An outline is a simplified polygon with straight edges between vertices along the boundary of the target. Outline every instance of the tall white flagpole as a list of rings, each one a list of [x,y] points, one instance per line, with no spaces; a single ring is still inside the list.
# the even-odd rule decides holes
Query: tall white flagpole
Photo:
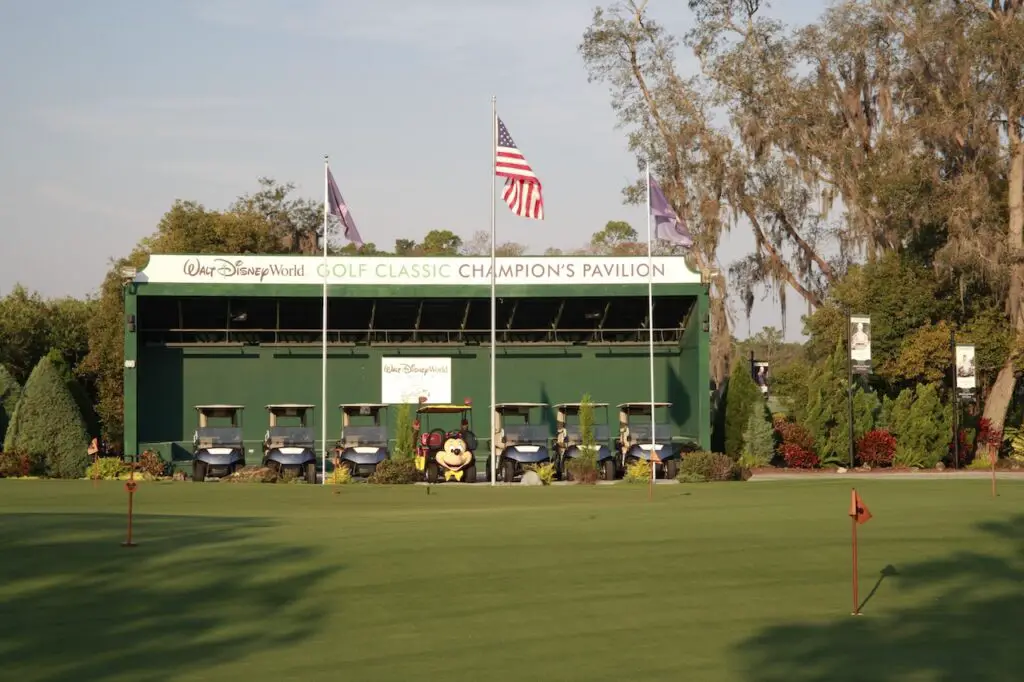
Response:
[[[491,473],[490,482],[492,486],[496,485],[496,449],[497,429],[495,409],[496,403],[495,371],[496,359],[496,297],[495,293],[496,271],[495,245],[496,233],[496,186],[495,179],[497,147],[497,131],[496,96],[492,96],[492,156],[490,176],[492,194],[491,209],[490,268],[490,436],[488,440],[490,448]]]
[[[321,426],[322,460],[321,464],[322,474],[322,485],[326,485],[327,433],[326,425],[328,412],[327,403],[327,338],[328,316],[328,227],[329,205],[329,188],[328,184],[329,160],[325,154],[324,197],[323,242],[323,289],[322,312],[322,363]]]
[[[653,289],[653,268],[651,192],[651,182],[649,159],[646,164],[647,192],[647,212],[648,234],[647,246],[648,256],[648,316],[649,338],[649,367],[652,433],[651,438],[651,485],[653,485],[656,473],[655,454],[656,439],[655,434],[656,427],[655,408],[655,380],[654,347]]]

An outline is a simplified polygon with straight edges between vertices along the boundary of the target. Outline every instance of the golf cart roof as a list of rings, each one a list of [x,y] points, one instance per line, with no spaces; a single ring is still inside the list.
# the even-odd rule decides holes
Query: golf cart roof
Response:
[[[382,403],[352,403],[348,404],[340,404],[339,408],[344,410],[347,409],[360,409],[364,408],[373,409],[381,409],[386,408],[390,405]]]
[[[575,402],[573,403],[560,403],[553,405],[557,409],[568,408],[572,408],[579,409],[584,403]],[[599,403],[589,403],[591,407],[608,407],[610,403],[597,402]]]
[[[211,410],[243,410],[244,406],[240,405],[222,404],[210,404],[208,405],[197,405],[193,407],[198,411]]]
[[[495,409],[510,408],[535,408],[548,407],[547,403],[516,402],[515,402],[508,402],[504,403],[495,403]]]
[[[649,408],[652,404],[649,400],[642,402],[630,402],[619,404],[617,407],[621,409],[644,408]],[[673,403],[667,402],[653,402],[654,407],[671,407]]]
[[[459,413],[472,410],[472,406],[468,405],[441,404],[422,404],[417,409],[417,414],[442,413]]]
[[[270,404],[265,406],[267,410],[282,409],[311,409],[315,407],[315,405],[309,404]]]

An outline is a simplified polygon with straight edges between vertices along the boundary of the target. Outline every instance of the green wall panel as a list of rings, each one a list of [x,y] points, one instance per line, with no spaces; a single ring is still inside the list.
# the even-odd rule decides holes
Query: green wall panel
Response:
[[[316,431],[320,429],[321,373],[320,347],[269,347],[225,348],[152,346],[138,349],[138,450],[154,446],[166,458],[187,460],[196,420],[194,404],[229,403],[244,404],[244,436],[256,459],[267,424],[265,404],[288,402],[317,404]],[[611,420],[616,420],[615,403],[649,400],[648,348],[644,345],[630,346],[539,346],[500,348],[496,363],[497,395],[498,402],[575,402],[588,392],[594,401],[612,403]],[[328,352],[328,443],[338,438],[342,422],[337,405],[344,402],[378,402],[381,397],[380,369],[382,356],[452,357],[452,398],[456,403],[471,397],[475,431],[483,438],[489,429],[489,353],[487,347],[331,347]],[[657,347],[655,355],[655,399],[674,403],[670,415],[678,435],[691,437],[706,445],[709,427],[706,369],[701,369],[699,338],[684,338],[683,347]],[[396,413],[393,407],[389,412],[392,437]]]

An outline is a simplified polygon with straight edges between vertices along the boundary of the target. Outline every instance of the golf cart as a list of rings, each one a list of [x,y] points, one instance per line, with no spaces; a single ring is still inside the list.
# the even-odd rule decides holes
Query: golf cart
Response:
[[[583,446],[581,426],[579,422],[581,403],[562,403],[556,405],[556,435],[554,448],[557,456],[559,470],[562,480],[571,480],[569,464],[573,458],[579,455]],[[596,459],[603,480],[614,481],[617,474],[617,457],[609,446],[611,438],[607,403],[591,403],[595,416],[599,408],[604,412],[604,420],[592,425],[592,435],[597,448]],[[576,423],[568,423],[573,417]]]
[[[313,484],[317,483],[316,442],[312,426],[314,406],[305,404],[273,404],[266,406],[269,417],[269,427],[266,433],[263,446],[263,466],[275,469],[279,475],[288,469],[304,476],[306,482]],[[281,420],[292,421],[292,424],[281,424]]]
[[[341,439],[337,442],[335,466],[346,466],[352,474],[369,476],[375,472],[378,464],[389,457],[386,412],[388,406],[384,404],[340,404],[342,415],[342,426]],[[365,423],[352,423],[358,420]]]
[[[526,472],[526,465],[537,465],[551,460],[549,449],[550,433],[549,427],[540,417],[531,422],[531,414],[535,414],[539,417],[548,405],[544,403],[500,403],[495,405],[497,466],[501,479],[508,483],[513,482],[516,476]],[[522,418],[522,422],[510,424],[506,423],[508,417]],[[490,478],[490,459],[488,459],[488,478]]]
[[[201,483],[209,476],[220,477],[230,475],[237,469],[245,465],[244,446],[242,432],[242,412],[245,407],[238,405],[196,405],[198,426],[194,434],[193,469],[192,481]],[[222,423],[211,425],[211,421]]]
[[[639,460],[650,462],[652,458],[652,431],[651,402],[635,402],[619,404],[619,444],[624,471],[632,462]],[[663,478],[674,479],[678,472],[681,455],[673,443],[670,424],[667,419],[667,413],[672,404],[667,402],[654,402],[656,422],[653,431],[653,448],[656,462],[655,475],[661,474]]]
[[[454,480],[467,483],[475,483],[477,478],[475,458],[477,439],[471,428],[471,402],[467,399],[464,405],[422,403],[417,409],[413,429],[414,442],[416,446],[414,462],[417,470],[423,471],[428,483],[436,483],[442,475],[445,481]],[[461,415],[457,429],[430,428],[431,415]]]

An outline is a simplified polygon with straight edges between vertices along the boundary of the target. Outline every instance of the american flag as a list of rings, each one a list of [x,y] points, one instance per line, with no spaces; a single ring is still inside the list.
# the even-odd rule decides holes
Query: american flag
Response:
[[[497,118],[498,140],[496,152],[496,165],[495,172],[497,176],[507,178],[502,197],[513,213],[520,217],[543,220],[543,203],[540,182],[521,152],[516,146],[503,122]]]

